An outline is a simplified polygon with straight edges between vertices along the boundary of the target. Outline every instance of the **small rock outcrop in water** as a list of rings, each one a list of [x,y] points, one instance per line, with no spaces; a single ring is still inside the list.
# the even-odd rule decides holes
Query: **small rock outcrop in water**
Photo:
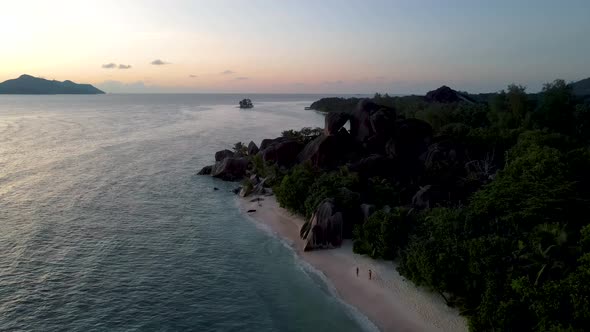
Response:
[[[249,99],[244,99],[239,102],[239,107],[243,109],[247,109],[252,108],[254,107],[252,101]]]
[[[214,166],[210,165],[202,168],[197,174],[200,175],[210,175],[212,171],[213,167]]]
[[[343,237],[343,216],[341,212],[337,212],[335,204],[333,199],[325,199],[318,207],[310,220],[302,228],[300,232],[301,238],[305,240],[304,251],[337,247],[341,245]]]
[[[223,161],[225,158],[232,157],[236,154],[235,153],[229,150],[225,149],[226,150],[222,150],[215,153],[215,161],[218,162]]]
[[[247,158],[239,158],[229,157],[218,163],[213,167],[211,174],[214,177],[219,178],[223,180],[230,181],[234,181],[241,180],[245,176],[249,166],[250,162]]]

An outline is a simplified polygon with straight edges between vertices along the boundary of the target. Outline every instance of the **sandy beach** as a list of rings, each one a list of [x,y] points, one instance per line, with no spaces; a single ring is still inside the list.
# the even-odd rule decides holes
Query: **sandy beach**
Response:
[[[303,252],[302,241],[299,237],[299,228],[304,222],[302,218],[293,215],[278,206],[275,197],[261,197],[261,202],[250,202],[256,197],[249,197],[245,199],[238,199],[238,204],[245,214],[250,209],[257,210],[247,214],[256,221],[268,226],[271,230],[289,243],[299,257],[325,275],[341,299],[361,312],[382,331],[450,331],[454,332],[467,331],[466,320],[458,314],[458,311],[447,306],[439,295],[420,289],[399,275],[392,262],[375,260],[353,253],[351,240],[346,241],[341,248],[308,252]],[[373,272],[369,281],[369,270]],[[357,266],[360,274],[356,275]]]

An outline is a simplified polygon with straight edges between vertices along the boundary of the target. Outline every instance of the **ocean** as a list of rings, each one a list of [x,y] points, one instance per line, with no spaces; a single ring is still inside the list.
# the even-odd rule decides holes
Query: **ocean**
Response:
[[[298,129],[305,126],[323,126],[323,115],[303,108],[321,97],[312,95],[108,95],[84,96],[0,96],[0,331],[362,331],[370,328],[362,316],[336,298],[322,277],[300,262],[288,246],[239,212],[232,189],[238,185],[195,174],[201,167],[213,163],[215,151],[231,147],[238,141],[259,143],[264,138],[277,137],[284,129]],[[242,97],[252,98],[256,108],[242,111],[235,106]]]

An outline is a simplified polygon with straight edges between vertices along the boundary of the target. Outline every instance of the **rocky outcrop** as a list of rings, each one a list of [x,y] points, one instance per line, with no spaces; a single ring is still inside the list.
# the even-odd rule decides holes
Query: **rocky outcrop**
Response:
[[[254,106],[251,100],[249,99],[244,99],[239,102],[239,107],[243,109],[247,109],[255,107]]]
[[[234,157],[235,153],[230,150],[224,149],[226,150],[222,150],[215,153],[215,161],[218,162],[222,161],[226,158],[230,157]]]
[[[317,208],[309,222],[306,223],[302,228],[300,234],[302,239],[306,240],[304,247],[304,251],[337,247],[342,244],[343,234],[343,217],[341,212],[336,211],[336,207],[333,199],[325,199]]]
[[[250,141],[250,143],[248,145],[248,155],[252,156],[255,155],[259,152],[259,149],[257,145],[252,141]]]
[[[249,167],[250,161],[245,158],[241,158],[227,157],[221,161],[216,164],[213,168],[211,174],[214,177],[219,178],[226,181],[235,181],[240,180],[245,177],[246,174]]]
[[[340,134],[338,135],[321,135],[306,145],[305,147],[297,157],[297,161],[300,163],[309,162],[314,166],[324,169],[329,169],[334,168],[341,164],[345,157],[352,147],[349,137],[344,134]]]
[[[433,208],[440,204],[444,204],[444,202],[449,200],[449,196],[450,192],[447,191],[439,185],[425,185],[419,188],[412,198],[412,207],[419,209],[428,209]]]
[[[295,140],[288,140],[276,140],[266,147],[260,152],[264,161],[267,162],[273,162],[280,166],[287,167],[292,166],[296,162],[298,154],[301,152],[304,147],[302,143]]]
[[[397,174],[397,167],[396,163],[394,159],[379,155],[371,155],[356,162],[348,165],[350,171],[358,173],[360,177],[367,179],[374,177],[388,177]]]
[[[198,175],[210,175],[214,166],[210,165],[202,168],[197,174]]]
[[[475,102],[471,98],[465,95],[454,90],[447,86],[442,86],[435,90],[429,91],[426,95],[425,99],[430,102],[447,103],[461,102],[462,101],[471,103]]]
[[[430,208],[430,196],[432,187],[431,185],[427,185],[420,188],[417,193],[413,196],[412,201],[412,205],[417,208],[423,209],[427,209]]]
[[[352,112],[350,120],[350,133],[354,140],[361,143],[365,142],[373,133],[370,117],[371,117],[371,113],[379,109],[378,105],[368,100],[361,100],[358,105],[356,109]]]
[[[349,119],[350,118],[349,114],[338,112],[332,112],[325,115],[325,121],[324,134],[327,136],[332,135],[336,135],[340,129],[344,126]]]
[[[374,213],[376,208],[375,205],[369,204],[361,204],[360,207],[361,214],[363,223]]]
[[[383,138],[393,137],[395,135],[396,121],[397,116],[395,110],[387,108],[380,108],[380,109],[372,113],[370,117],[370,122],[373,135]]]
[[[278,138],[270,139],[263,139],[260,145],[259,149],[260,151],[264,150],[273,144],[285,141],[288,139],[284,137],[276,137]]]
[[[442,86],[435,90],[429,91],[426,95],[426,100],[432,102],[447,103],[451,103],[460,101],[460,99],[457,95],[456,91],[452,89],[447,86]]]
[[[396,125],[396,129],[395,136],[386,145],[388,155],[392,157],[409,158],[416,158],[426,151],[432,137],[433,129],[427,122],[417,119],[412,118],[410,119],[397,120]]]
[[[368,100],[364,100],[359,103],[357,107],[350,117],[350,133],[354,140],[363,146],[364,150],[368,153],[384,154],[386,142],[396,135],[396,121],[397,117],[395,109],[388,107],[378,105]]]

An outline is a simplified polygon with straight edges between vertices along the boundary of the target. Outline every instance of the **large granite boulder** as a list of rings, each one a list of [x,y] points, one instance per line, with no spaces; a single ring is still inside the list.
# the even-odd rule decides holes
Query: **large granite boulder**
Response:
[[[222,161],[226,158],[230,157],[234,157],[234,155],[235,155],[233,151],[225,149],[226,150],[222,150],[215,153],[215,161],[218,162]]]
[[[343,236],[343,217],[341,212],[336,211],[336,207],[333,199],[328,198],[321,203],[313,214],[311,219],[302,228],[300,234],[302,239],[305,240],[304,251],[338,247],[342,244]]]
[[[427,186],[420,187],[420,188],[413,197],[412,200],[412,205],[417,208],[422,209],[429,209],[430,207],[430,199],[432,189],[432,185],[425,185]]]
[[[350,116],[348,114],[339,112],[330,112],[325,117],[325,121],[324,134],[328,136],[331,135],[336,135],[340,129],[344,126],[349,119]]]
[[[210,175],[214,166],[213,165],[209,165],[202,168],[197,174],[198,175]]]
[[[214,177],[219,178],[226,181],[236,181],[240,180],[246,176],[247,171],[249,167],[250,161],[245,158],[240,158],[228,157],[217,163],[213,168],[211,174]]]
[[[280,166],[290,167],[296,162],[298,154],[303,150],[304,146],[301,142],[294,140],[290,140],[279,140],[274,142],[261,151],[262,158],[266,162],[273,162]]]
[[[346,157],[347,154],[352,147],[348,138],[345,134],[333,135],[328,136],[324,135],[319,136],[305,146],[305,147],[297,157],[297,161],[300,163],[309,162],[314,166],[324,169],[330,169],[339,166]]]
[[[410,119],[397,120],[396,127],[395,137],[386,143],[386,150],[388,155],[392,157],[411,158],[416,158],[425,152],[431,140],[433,131],[431,126],[427,122],[417,119],[412,118]]]
[[[255,155],[259,152],[259,149],[257,145],[252,141],[250,141],[250,143],[248,145],[248,155],[252,156]]]
[[[278,138],[270,139],[263,139],[259,147],[260,152],[261,151],[264,150],[273,144],[281,142],[288,140],[287,138],[283,137],[276,137]]]
[[[356,142],[362,144],[366,152],[370,153],[385,154],[385,146],[388,140],[395,136],[397,123],[396,121],[397,117],[395,109],[389,107],[378,105],[371,101],[365,99],[360,102],[355,110],[351,115],[350,120],[350,134]]]
[[[361,216],[363,224],[375,211],[376,209],[376,206],[371,204],[367,204],[365,203],[360,205]]]
[[[397,175],[397,165],[394,159],[379,155],[371,155],[348,165],[348,168],[350,171],[358,173],[360,177],[366,179],[374,177],[389,177]]]
[[[352,113],[350,119],[350,133],[354,139],[358,142],[364,142],[370,137],[374,134],[373,131],[370,118],[372,112],[378,110],[380,106],[366,99],[360,101],[356,108]]]
[[[396,111],[391,108],[382,107],[371,114],[370,119],[371,127],[374,135],[386,138],[393,137],[395,133],[396,123]]]

